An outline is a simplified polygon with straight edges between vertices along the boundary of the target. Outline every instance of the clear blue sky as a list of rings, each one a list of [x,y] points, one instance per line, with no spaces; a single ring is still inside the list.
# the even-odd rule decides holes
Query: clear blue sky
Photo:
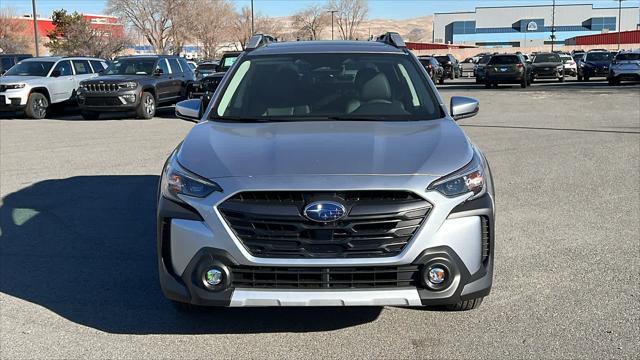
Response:
[[[478,6],[546,5],[550,5],[553,0],[369,0],[370,18],[390,18],[401,19],[429,15],[435,12],[466,11],[472,10]],[[37,0],[38,15],[49,18],[53,10],[63,8],[69,11],[76,11],[85,13],[100,14],[104,13],[107,0]],[[314,3],[324,3],[324,1],[296,0],[254,0],[254,10],[268,16],[285,16]],[[0,6],[13,8],[20,14],[31,13],[31,0],[0,0]],[[555,4],[593,3],[595,7],[618,7],[618,0],[557,0]],[[623,0],[623,7],[640,6],[640,0]],[[251,0],[233,0],[238,8],[249,5]]]

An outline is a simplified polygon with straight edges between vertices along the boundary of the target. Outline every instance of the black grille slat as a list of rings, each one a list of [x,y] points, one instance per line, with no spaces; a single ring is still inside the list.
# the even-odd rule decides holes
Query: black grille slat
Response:
[[[423,223],[431,208],[431,204],[425,200],[410,192],[400,191],[370,191],[316,192],[267,191],[263,192],[244,192],[235,195],[217,207],[229,225],[244,245],[253,255],[263,257],[298,258],[339,258],[395,256],[400,253]],[[323,223],[311,221],[302,215],[305,205],[317,199],[338,201],[343,204],[347,210],[347,215],[338,221]]]
[[[233,286],[240,288],[267,288],[290,289],[327,289],[374,288],[413,287],[419,285],[419,267],[415,265],[402,265],[404,266],[370,267],[342,268],[343,267],[329,268],[251,267],[236,266],[230,269],[233,276]]]

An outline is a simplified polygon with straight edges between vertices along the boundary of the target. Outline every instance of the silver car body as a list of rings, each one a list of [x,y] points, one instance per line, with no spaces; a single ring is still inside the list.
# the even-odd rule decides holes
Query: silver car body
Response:
[[[98,70],[91,68],[91,73],[85,74],[77,74],[73,62],[80,60],[98,61],[105,64],[103,59],[83,57],[39,57],[22,60],[21,62],[43,61],[53,63],[48,73],[44,76],[4,76],[0,77],[0,85],[5,85],[24,84],[23,87],[16,89],[10,89],[0,92],[0,96],[4,99],[5,103],[0,105],[12,105],[12,99],[19,99],[19,104],[15,104],[15,100],[13,105],[22,106],[26,105],[30,94],[33,89],[42,89],[48,93],[50,104],[58,103],[72,99],[78,88],[80,81],[94,77],[98,75]],[[61,61],[71,61],[71,66],[72,74],[56,77],[50,76]]]
[[[193,127],[179,148],[168,161],[177,161],[184,169],[216,183],[224,190],[202,198],[180,195],[180,200],[196,211],[203,219],[169,219],[168,234],[159,233],[159,253],[164,252],[163,237],[170,238],[171,244],[159,261],[161,282],[166,296],[174,300],[207,305],[202,299],[203,292],[188,285],[190,295],[181,295],[185,291],[176,284],[189,281],[194,261],[208,248],[226,252],[241,266],[258,267],[393,266],[411,264],[426,250],[449,247],[460,260],[464,273],[479,274],[482,267],[487,274],[462,284],[462,276],[456,276],[451,285],[443,291],[425,292],[415,287],[380,289],[318,290],[235,288],[225,306],[390,305],[423,305],[428,302],[479,292],[488,292],[491,284],[493,264],[482,262],[482,243],[481,216],[493,216],[493,187],[488,166],[482,157],[488,176],[487,208],[453,212],[473,194],[449,197],[427,187],[433,182],[464,167],[479,153],[453,119],[448,115],[438,120],[395,122],[367,121],[333,121],[238,123],[202,121]],[[252,191],[345,191],[398,190],[413,192],[434,206],[425,221],[400,254],[389,257],[345,258],[294,258],[260,257],[252,255],[234,232],[219,209],[220,205],[238,193]],[[162,209],[164,200],[160,194],[159,224],[166,219]],[[227,75],[214,95],[218,96],[231,77]],[[446,111],[446,106],[437,94],[439,105]],[[207,119],[213,100],[203,118]],[[175,283],[169,276],[172,272]],[[435,86],[429,82],[436,94]]]
[[[640,48],[635,50],[625,51],[621,51],[616,57],[615,61],[611,63],[609,70],[609,77],[610,79],[614,78],[619,79],[640,81],[640,60],[619,60],[620,55],[627,54],[634,54],[640,56]]]

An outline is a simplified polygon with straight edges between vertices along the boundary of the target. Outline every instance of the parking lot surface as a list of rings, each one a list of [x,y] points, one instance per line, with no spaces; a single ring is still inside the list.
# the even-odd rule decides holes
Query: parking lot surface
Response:
[[[492,166],[497,196],[497,221],[494,288],[479,310],[455,313],[440,309],[374,308],[268,308],[214,309],[193,314],[178,313],[161,294],[157,280],[155,240],[155,198],[158,176],[165,159],[193,125],[173,118],[173,108],[162,109],[153,120],[131,120],[125,115],[112,120],[82,121],[77,113],[65,111],[48,120],[0,119],[0,299],[0,358],[325,358],[637,358],[640,353],[640,180],[640,85],[610,87],[604,82],[537,83],[526,89],[508,86],[487,90],[467,79],[448,82],[439,89],[446,102],[453,95],[477,97],[481,103],[479,116],[459,121],[466,133],[482,149]]]

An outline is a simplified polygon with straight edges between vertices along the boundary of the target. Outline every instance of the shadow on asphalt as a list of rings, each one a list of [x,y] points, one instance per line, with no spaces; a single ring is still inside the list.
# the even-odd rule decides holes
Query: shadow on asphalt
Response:
[[[124,120],[136,119],[134,112],[107,112],[100,115],[99,119],[89,120],[85,120],[81,117],[79,108],[76,106],[58,106],[49,110],[46,119],[49,120],[72,121],[89,121]],[[155,118],[177,119],[175,115],[175,106],[165,106],[157,108]],[[26,118],[23,112],[0,112],[0,119],[16,119],[33,120]],[[138,119],[141,121],[146,121],[142,119]]]
[[[0,292],[42,306],[73,322],[107,332],[125,334],[196,334],[301,332],[333,330],[375,321],[381,312],[380,307],[329,308],[216,308],[190,314],[178,312],[163,296],[158,283],[155,238],[155,214],[158,176],[85,176],[56,180],[46,180],[5,196],[0,209]]]

